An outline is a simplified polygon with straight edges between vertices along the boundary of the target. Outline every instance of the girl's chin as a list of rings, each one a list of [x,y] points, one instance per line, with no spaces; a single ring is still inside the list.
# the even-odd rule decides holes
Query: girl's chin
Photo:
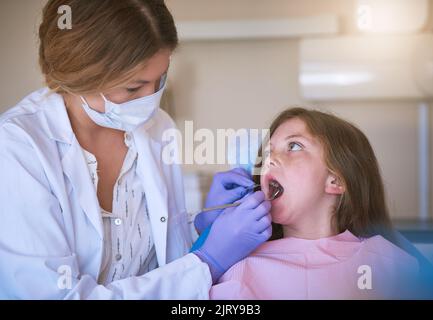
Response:
[[[289,219],[289,214],[287,209],[283,208],[276,207],[272,206],[270,213],[272,218],[272,222],[279,224],[286,224]]]
[[[287,202],[284,198],[284,196],[277,198],[271,201],[271,206],[273,211],[274,209],[280,211],[284,210],[288,210],[287,206],[285,205]]]

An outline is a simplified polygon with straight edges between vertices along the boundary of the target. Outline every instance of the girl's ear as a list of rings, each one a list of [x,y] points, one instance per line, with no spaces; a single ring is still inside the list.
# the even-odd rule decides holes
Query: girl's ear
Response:
[[[340,178],[336,175],[330,172],[326,180],[325,188],[325,192],[328,194],[332,194],[339,195],[343,194],[345,192],[345,188]]]

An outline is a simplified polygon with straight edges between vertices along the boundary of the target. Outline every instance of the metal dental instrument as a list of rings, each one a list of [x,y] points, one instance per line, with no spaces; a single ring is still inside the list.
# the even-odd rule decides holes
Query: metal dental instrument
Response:
[[[216,210],[239,206],[242,202],[235,202],[235,203],[218,206],[211,207],[207,208],[205,208],[200,212],[206,212]],[[274,192],[270,198],[269,200],[271,201],[275,199],[281,195],[283,191],[282,187],[278,184],[279,185],[274,187]],[[246,189],[250,189],[252,191],[256,191],[260,190],[260,184],[256,184]]]

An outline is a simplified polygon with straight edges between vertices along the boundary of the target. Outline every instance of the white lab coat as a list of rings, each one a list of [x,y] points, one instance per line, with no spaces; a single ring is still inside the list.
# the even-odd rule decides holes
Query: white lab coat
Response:
[[[193,254],[187,254],[191,244],[191,236],[187,225],[181,169],[176,165],[167,165],[161,162],[163,143],[161,138],[163,130],[174,127],[174,123],[164,111],[158,110],[152,119],[133,133],[139,155],[138,167],[147,197],[149,213],[159,268],[146,274],[115,281],[105,287],[97,283],[101,267],[103,248],[103,233],[101,216],[97,198],[82,150],[72,130],[62,97],[45,88],[31,94],[16,106],[0,117],[0,299],[207,299],[212,280],[208,266]]]

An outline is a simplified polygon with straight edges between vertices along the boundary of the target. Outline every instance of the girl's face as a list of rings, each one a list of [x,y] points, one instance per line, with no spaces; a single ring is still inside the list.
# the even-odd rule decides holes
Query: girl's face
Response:
[[[331,174],[324,162],[324,150],[319,140],[311,135],[303,121],[297,118],[293,118],[280,125],[272,135],[269,146],[263,152],[263,164],[261,179],[262,190],[269,195],[270,191],[269,183],[275,179],[284,189],[283,195],[272,201],[271,213],[273,222],[285,225],[298,224],[301,220],[312,219],[316,216],[330,212],[331,206],[335,205],[336,195],[341,194],[344,190],[335,175]]]

